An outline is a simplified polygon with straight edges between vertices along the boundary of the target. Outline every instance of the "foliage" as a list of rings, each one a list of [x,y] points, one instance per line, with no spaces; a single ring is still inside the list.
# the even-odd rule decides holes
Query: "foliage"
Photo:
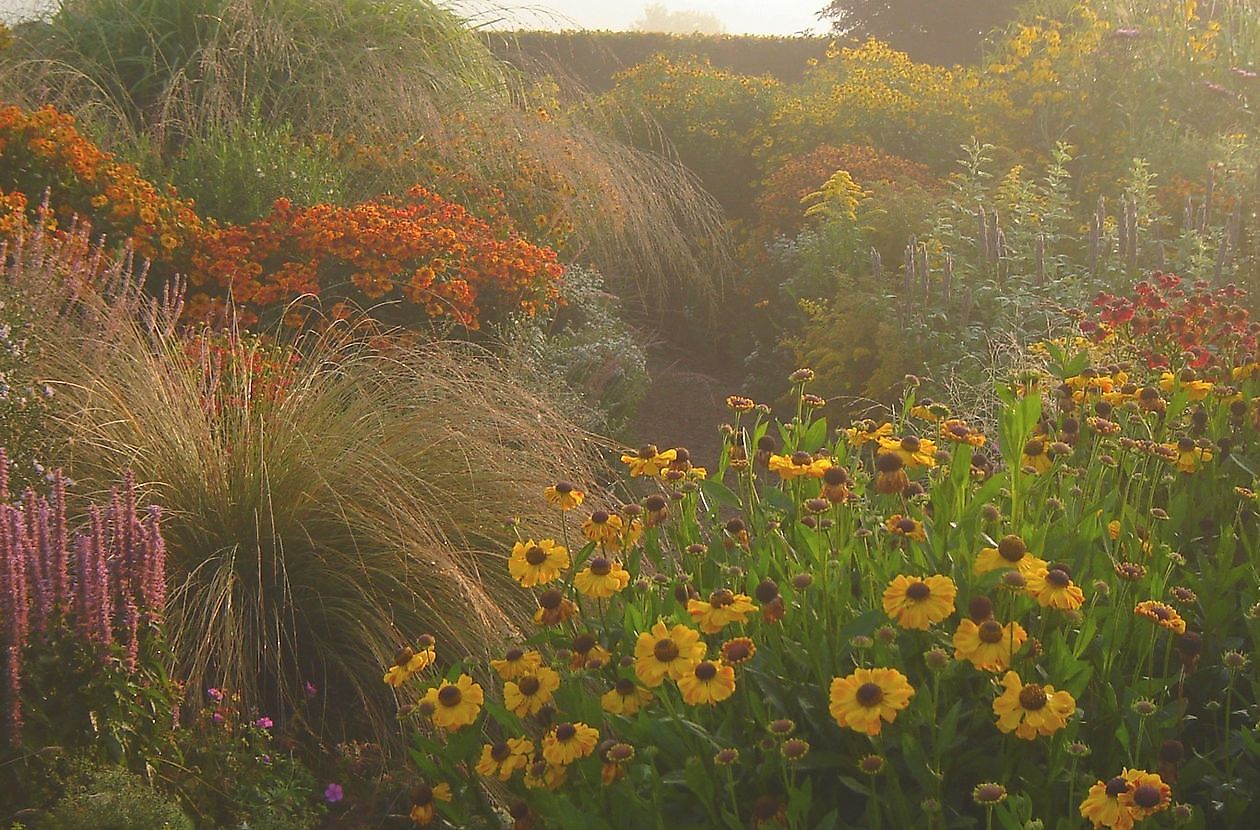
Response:
[[[978,78],[972,69],[957,68],[950,70],[915,62],[907,55],[873,39],[857,46],[829,49],[826,58],[810,68],[804,79],[783,97],[768,129],[774,141],[769,153],[774,159],[802,153],[825,143],[867,144],[940,170],[952,160],[956,147],[988,128],[977,113]]]
[[[598,414],[591,430],[604,434],[618,434],[634,414],[648,388],[647,357],[639,339],[622,318],[616,297],[605,290],[602,276],[597,271],[571,265],[566,271],[557,306],[551,311],[516,321],[506,331],[506,353],[528,365],[544,388],[575,390],[581,401],[581,408],[589,408]]]
[[[985,38],[992,30],[1005,24],[1017,14],[1019,0],[948,0],[926,4],[904,0],[834,0],[820,12],[820,17],[833,19],[832,26],[840,33],[854,37],[873,37],[889,43],[895,48],[906,52],[919,61],[947,65],[970,63],[979,56]]]
[[[697,174],[730,215],[745,216],[757,176],[754,154],[769,139],[765,130],[776,107],[780,85],[770,77],[753,78],[721,70],[702,59],[673,60],[662,54],[616,76],[617,84],[609,95],[610,101],[627,110],[641,109],[652,121],[644,125],[631,124],[630,140],[640,147],[651,147],[658,142],[652,128],[661,130],[682,163]]]
[[[457,826],[494,815],[482,788],[506,786],[516,820],[602,827],[889,826],[1069,826],[1105,807],[1102,793],[1115,778],[1119,818],[1157,825],[1174,817],[1192,827],[1241,826],[1257,776],[1254,657],[1260,604],[1250,579],[1260,548],[1256,532],[1257,366],[1253,357],[1167,382],[1138,366],[1090,366],[1088,355],[1054,347],[1041,371],[997,384],[999,419],[988,436],[918,400],[912,384],[886,424],[870,421],[839,430],[817,416],[811,369],[793,372],[794,417],[773,421],[752,400],[733,395],[722,456],[704,471],[682,448],[627,452],[629,503],[556,498],[568,521],[563,550],[524,524],[509,567],[538,606],[534,632],[474,682],[466,665],[435,673],[407,651],[390,671],[427,692],[413,710],[412,760],[427,784],[413,791],[413,817],[441,816]]]
[[[447,319],[469,330],[477,330],[483,321],[515,312],[531,314],[553,302],[562,270],[553,251],[530,244],[513,233],[510,224],[502,220],[491,225],[418,185],[401,198],[386,197],[345,208],[324,204],[302,209],[280,198],[266,217],[247,225],[216,228],[207,235],[192,258],[190,315],[203,320],[226,298],[252,323],[304,295],[373,303],[404,300],[412,307],[400,315],[402,323]]]
[[[117,766],[84,767],[78,771],[69,792],[52,807],[45,819],[35,825],[36,829],[61,830],[193,830],[194,825],[172,797],[163,794],[151,786],[140,776]]]
[[[246,224],[264,217],[277,199],[286,198],[299,205],[343,204],[347,173],[325,147],[298,139],[289,125],[271,126],[263,122],[256,111],[243,120],[224,126],[212,125],[205,135],[196,136],[183,145],[169,167],[169,179],[184,196],[194,201],[200,214],[226,224]]]
[[[38,363],[38,356],[30,354],[35,342],[26,310],[22,306],[20,293],[0,293],[0,445],[9,449],[10,489],[20,493],[29,485],[44,482],[47,471],[44,463],[50,449],[47,433],[48,400],[56,393],[52,387],[40,382],[33,370]],[[4,238],[3,221],[0,217],[0,238]],[[17,209],[23,217],[25,212],[22,204]]]
[[[317,786],[307,767],[280,747],[273,735],[274,724],[270,718],[246,711],[241,705],[239,696],[213,687],[207,690],[205,702],[195,713],[191,724],[179,734],[178,759],[173,785],[193,810],[201,827],[234,827],[243,825],[262,830],[308,830],[316,825],[324,809],[316,802]]]

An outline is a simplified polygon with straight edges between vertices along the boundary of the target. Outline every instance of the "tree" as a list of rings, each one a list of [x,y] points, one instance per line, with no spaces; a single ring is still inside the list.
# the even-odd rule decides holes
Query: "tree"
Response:
[[[915,60],[948,65],[973,61],[979,58],[984,39],[992,29],[1007,24],[1016,17],[1021,0],[833,0],[818,16],[833,19],[832,28],[836,33],[863,38],[871,36],[888,42],[894,47],[909,54]]]
[[[669,10],[661,3],[652,3],[645,6],[643,18],[635,22],[633,28],[640,31],[679,34],[723,34],[726,30],[724,25],[714,14],[692,10]]]

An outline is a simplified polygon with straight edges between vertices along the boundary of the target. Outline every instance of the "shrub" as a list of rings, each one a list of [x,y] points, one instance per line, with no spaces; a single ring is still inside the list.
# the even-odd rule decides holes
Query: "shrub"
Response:
[[[140,776],[118,767],[86,767],[79,771],[68,793],[51,808],[47,816],[34,825],[37,830],[193,830],[194,824],[180,808],[175,799],[153,788]]]
[[[208,319],[227,297],[250,324],[269,314],[273,317],[289,302],[304,295],[372,302],[405,300],[410,307],[400,315],[402,322],[446,319],[469,330],[479,329],[484,319],[502,319],[512,313],[532,314],[554,301],[562,271],[554,251],[534,246],[512,233],[508,222],[487,223],[418,185],[401,198],[386,197],[344,208],[326,204],[303,208],[279,199],[266,217],[248,225],[219,228],[207,235],[193,257],[191,313],[194,319]]]

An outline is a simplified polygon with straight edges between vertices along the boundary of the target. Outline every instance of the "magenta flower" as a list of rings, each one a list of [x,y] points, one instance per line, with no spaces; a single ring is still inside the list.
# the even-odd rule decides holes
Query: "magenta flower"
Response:
[[[273,720],[267,716],[263,716],[252,723],[254,727],[265,730],[270,730],[273,726]]]
[[[316,697],[318,693],[317,687],[310,681],[306,681],[304,685],[304,691],[307,698],[310,699]]]
[[[324,795],[325,800],[330,804],[334,804],[342,800],[344,794],[341,786],[334,782],[328,784],[325,790]]]
[[[220,703],[224,700],[224,695],[222,691],[216,688],[208,688],[206,691],[208,697],[215,702]]]

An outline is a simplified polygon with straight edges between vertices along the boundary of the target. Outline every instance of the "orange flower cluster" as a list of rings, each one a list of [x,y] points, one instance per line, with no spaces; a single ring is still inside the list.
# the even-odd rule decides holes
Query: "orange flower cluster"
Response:
[[[401,198],[385,197],[345,207],[322,204],[303,209],[278,199],[269,215],[248,225],[218,228],[206,235],[194,255],[190,282],[197,291],[190,299],[193,315],[212,311],[217,303],[210,296],[229,293],[247,321],[253,322],[264,311],[304,295],[330,295],[372,303],[399,297],[423,310],[427,319],[448,319],[475,331],[487,316],[517,311],[531,315],[557,301],[562,269],[553,250],[531,244],[502,223],[491,224],[418,185]]]
[[[202,222],[189,201],[180,200],[174,190],[164,193],[141,176],[134,165],[119,162],[111,153],[105,152],[78,131],[73,118],[48,105],[31,113],[14,105],[0,105],[0,189],[25,194],[29,204],[38,205],[46,189],[55,218],[67,225],[75,215],[89,219],[96,230],[118,240],[132,238],[137,254],[158,263],[176,263],[175,255],[202,232]],[[6,222],[6,206],[0,205],[0,223]]]

